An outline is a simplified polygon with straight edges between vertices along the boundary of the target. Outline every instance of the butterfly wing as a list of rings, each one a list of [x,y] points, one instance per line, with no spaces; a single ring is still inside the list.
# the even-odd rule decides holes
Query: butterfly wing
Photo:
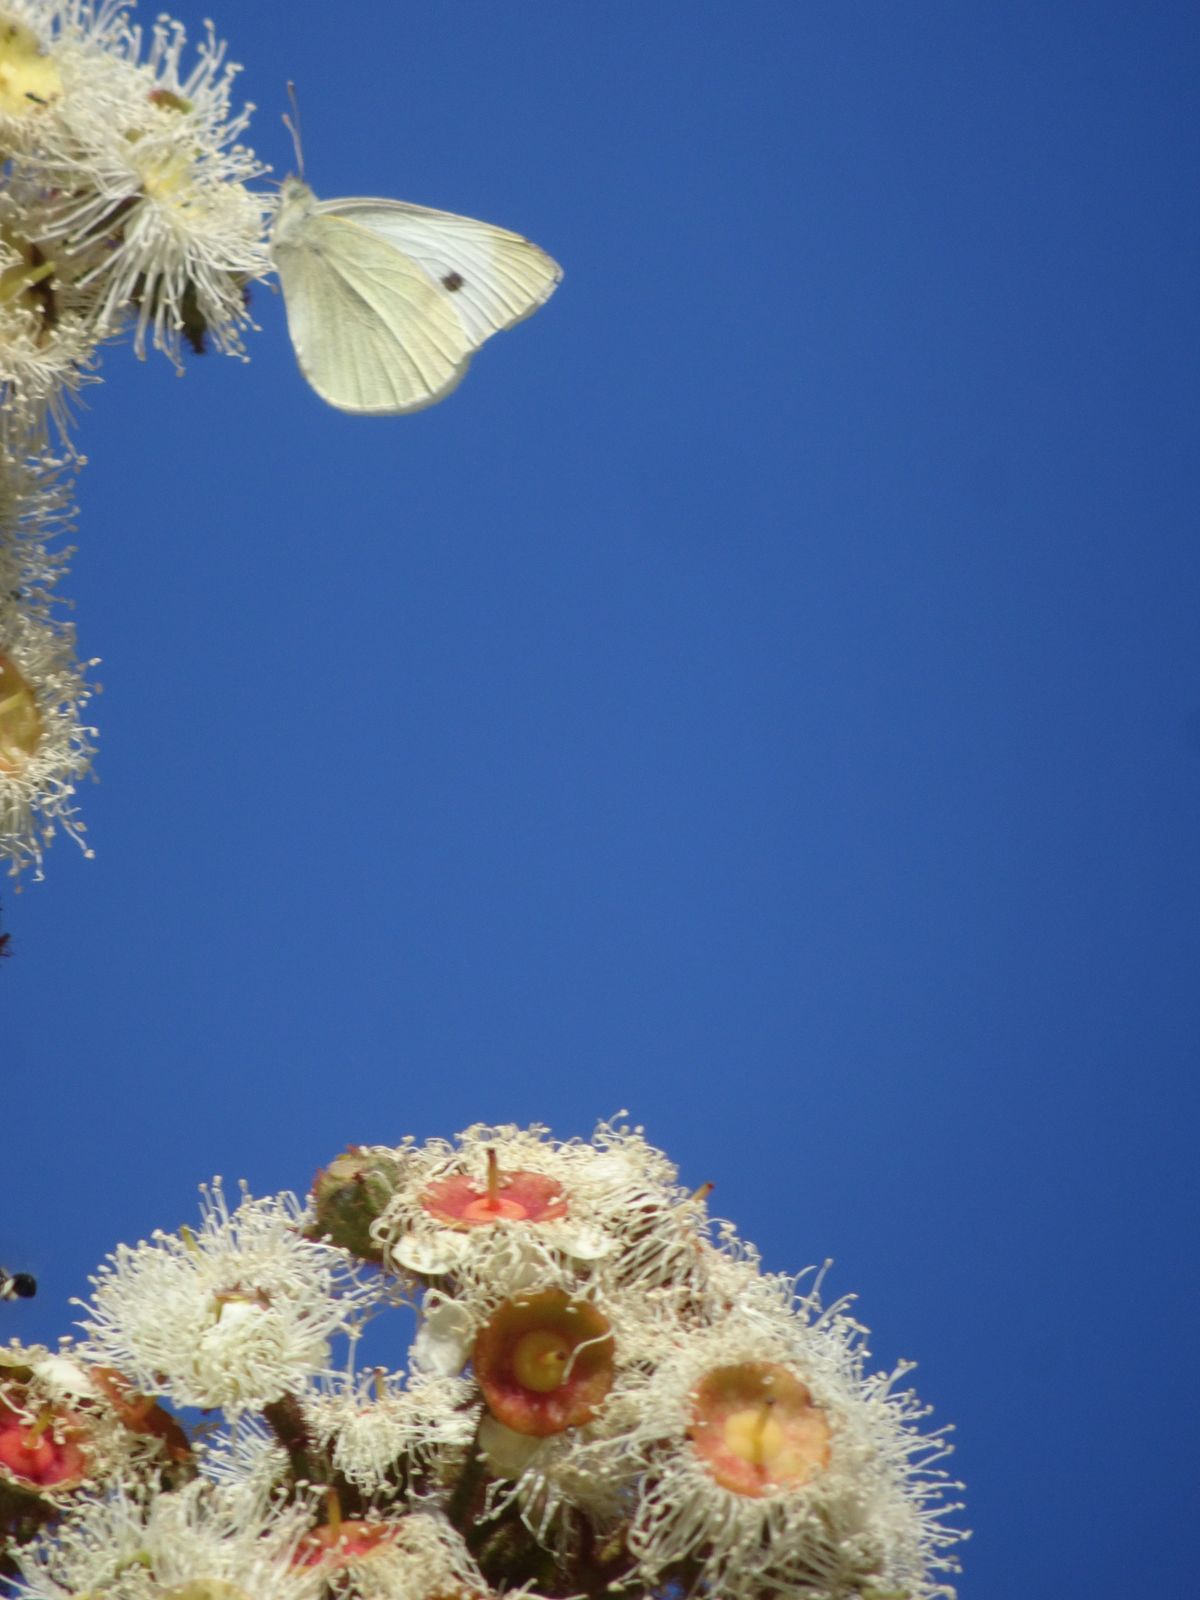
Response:
[[[524,237],[484,222],[399,201],[373,198],[351,198],[319,202],[316,211],[354,224],[394,247],[420,269],[430,284],[454,307],[473,350],[488,338],[531,314],[548,299],[561,280],[563,270],[550,256]]]
[[[446,396],[466,371],[473,346],[447,293],[431,283],[426,272],[386,238],[333,211],[310,206],[277,225],[271,249],[284,292],[289,331],[301,371],[317,394],[335,408],[361,414],[385,415],[418,410]]]

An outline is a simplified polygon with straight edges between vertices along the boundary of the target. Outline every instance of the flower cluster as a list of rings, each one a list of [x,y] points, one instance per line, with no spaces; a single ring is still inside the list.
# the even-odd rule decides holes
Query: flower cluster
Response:
[[[234,67],[209,28],[189,67],[183,28],[161,17],[146,32],[131,22],[127,0],[0,0],[0,855],[14,872],[41,865],[44,844],[58,825],[80,836],[72,795],[91,762],[93,731],[80,718],[91,692],[75,654],[73,630],[50,605],[49,587],[62,576],[66,555],[50,550],[63,530],[69,491],[71,400],[83,384],[95,381],[99,346],[129,330],[138,355],[155,346],[178,366],[183,345],[241,353],[249,284],[270,266],[263,228],[274,202],[246,185],[265,169],[240,142],[251,109],[231,106]]]
[[[764,1274],[755,1252],[707,1214],[705,1194],[683,1191],[668,1160],[627,1125],[602,1124],[590,1141],[555,1141],[544,1128],[472,1127],[453,1142],[351,1148],[319,1174],[306,1207],[286,1196],[228,1206],[219,1182],[206,1192],[201,1226],[119,1249],[94,1279],[79,1339],[56,1354],[13,1346],[0,1355],[0,1575],[7,1565],[18,1600],[102,1594],[118,1600],[325,1600],[484,1600],[492,1595],[720,1597],[724,1600],[925,1600],[951,1595],[960,1532],[946,1522],[945,1436],[921,1431],[924,1410],[896,1372],[870,1373],[863,1331],[845,1302],[822,1307],[816,1283]],[[369,1366],[355,1359],[365,1329],[390,1358],[406,1306],[419,1312],[408,1360]],[[190,1434],[172,1406],[223,1412]]]
[[[5,404],[44,428],[46,413],[65,420],[65,398],[85,376],[99,344],[131,322],[139,355],[150,341],[177,362],[182,342],[241,351],[240,331],[247,321],[245,286],[269,267],[263,231],[268,202],[245,185],[265,170],[239,141],[251,107],[233,112],[230,91],[237,68],[225,61],[225,47],[208,31],[190,70],[184,70],[185,34],[179,25],[160,17],[147,37],[130,21],[128,4],[105,0],[4,0],[0,7],[0,133],[6,164],[0,223],[4,267],[0,300],[0,380]]]

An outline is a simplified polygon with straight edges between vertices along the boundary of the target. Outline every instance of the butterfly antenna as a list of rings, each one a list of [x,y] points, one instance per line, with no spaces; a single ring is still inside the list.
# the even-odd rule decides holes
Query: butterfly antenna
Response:
[[[287,84],[287,92],[291,107],[291,115],[285,114],[282,119],[292,137],[299,176],[304,178],[304,167],[302,145],[300,130],[300,115],[295,83],[289,80]]]

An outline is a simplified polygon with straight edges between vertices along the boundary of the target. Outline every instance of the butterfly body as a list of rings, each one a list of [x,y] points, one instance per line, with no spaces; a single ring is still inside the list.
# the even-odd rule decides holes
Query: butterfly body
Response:
[[[530,241],[491,224],[394,200],[361,197],[320,201],[300,178],[285,180],[272,235],[272,256],[283,288],[290,335],[302,373],[319,396],[337,408],[359,414],[386,415],[418,410],[447,396],[460,381],[475,350],[493,334],[527,317],[547,299],[562,278],[559,265]]]

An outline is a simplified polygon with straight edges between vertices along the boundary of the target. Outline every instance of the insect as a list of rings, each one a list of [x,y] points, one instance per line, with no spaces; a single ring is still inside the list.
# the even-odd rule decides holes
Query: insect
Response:
[[[0,1266],[0,1300],[23,1298],[32,1298],[37,1292],[37,1280],[32,1274],[22,1272],[10,1274]]]
[[[283,290],[290,336],[301,371],[315,392],[330,405],[353,414],[386,415],[416,411],[443,399],[458,385],[474,352],[495,333],[525,319],[552,294],[563,274],[558,264],[539,247],[519,235],[484,222],[391,199],[351,198],[320,201],[302,179],[293,176],[284,181],[271,239],[272,256]]]

